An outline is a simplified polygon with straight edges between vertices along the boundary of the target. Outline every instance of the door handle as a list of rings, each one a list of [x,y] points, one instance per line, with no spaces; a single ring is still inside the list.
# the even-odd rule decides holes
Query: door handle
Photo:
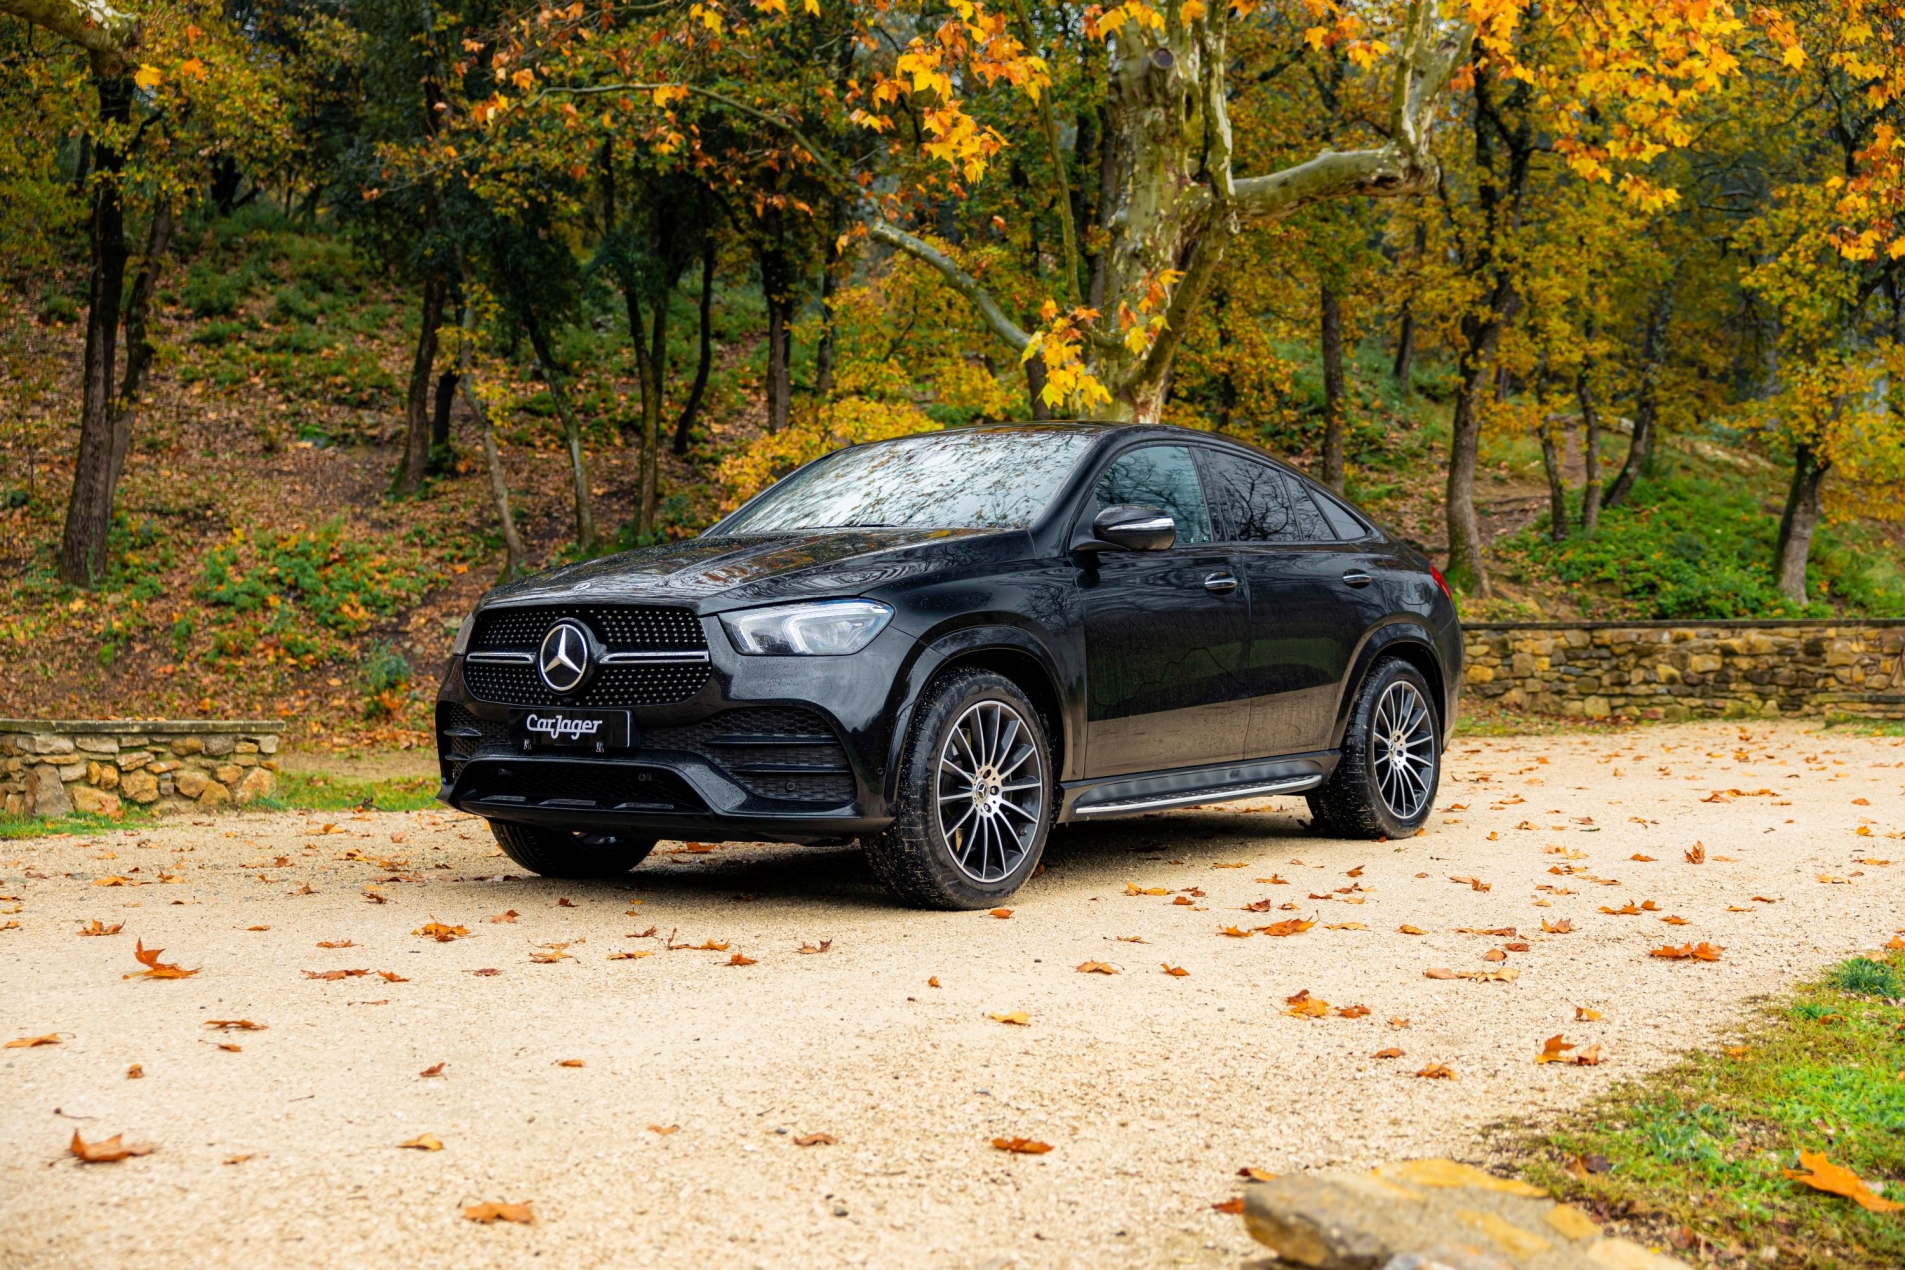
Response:
[[[1227,572],[1219,572],[1208,575],[1203,584],[1205,589],[1209,592],[1215,594],[1226,594],[1235,590],[1239,585],[1238,580],[1235,576]]]
[[[1350,571],[1343,574],[1343,580],[1348,586],[1361,588],[1368,585],[1373,579],[1372,575],[1366,572],[1358,571]]]

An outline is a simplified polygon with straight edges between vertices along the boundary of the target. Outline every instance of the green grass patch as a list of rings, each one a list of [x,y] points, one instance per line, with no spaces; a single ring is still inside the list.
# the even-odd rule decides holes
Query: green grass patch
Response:
[[[158,817],[138,805],[129,803],[118,818],[77,812],[53,819],[0,815],[0,840],[20,840],[62,835],[82,836],[100,834],[131,827],[147,827],[157,823]]]
[[[442,807],[435,796],[440,784],[436,775],[378,780],[350,778],[319,773],[280,773],[279,790],[269,799],[262,800],[257,805],[279,810],[339,811],[350,810],[415,811]]]
[[[1761,1012],[1737,1041],[1688,1056],[1676,1066],[1620,1085],[1555,1128],[1524,1143],[1527,1177],[1648,1243],[1672,1245],[1686,1259],[1724,1265],[1775,1248],[1778,1267],[1875,1269],[1905,1266],[1905,1213],[1875,1213],[1786,1177],[1800,1150],[1819,1153],[1882,1189],[1883,1198],[1905,1202],[1905,1014],[1900,1002],[1902,953],[1883,959],[1854,957]]]

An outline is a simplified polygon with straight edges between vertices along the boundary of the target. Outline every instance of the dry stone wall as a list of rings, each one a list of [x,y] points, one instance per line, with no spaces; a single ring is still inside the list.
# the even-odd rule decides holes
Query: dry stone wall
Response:
[[[55,817],[77,811],[116,816],[129,803],[164,811],[246,805],[275,792],[282,725],[272,721],[56,721],[0,720],[0,792],[7,816]]]
[[[1788,717],[1905,719],[1904,620],[1833,622],[1796,620],[1759,622],[1479,623],[1465,625],[1465,691],[1471,699],[1540,714],[1670,720],[1705,717]]]

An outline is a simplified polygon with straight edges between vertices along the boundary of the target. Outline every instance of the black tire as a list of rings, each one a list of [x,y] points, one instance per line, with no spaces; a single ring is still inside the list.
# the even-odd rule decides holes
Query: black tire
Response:
[[[1315,830],[1326,836],[1363,839],[1400,838],[1412,835],[1429,817],[1439,784],[1441,739],[1439,718],[1429,686],[1420,672],[1407,662],[1391,657],[1378,661],[1358,689],[1343,740],[1340,760],[1327,782],[1307,796]]]
[[[499,845],[511,860],[539,876],[566,879],[595,879],[622,876],[639,865],[656,846],[656,839],[609,833],[591,833],[493,821],[489,825]]]
[[[917,704],[901,759],[892,827],[867,845],[867,857],[876,875],[897,898],[916,907],[949,910],[987,909],[1010,896],[1036,871],[1056,812],[1057,789],[1046,725],[1026,695],[1007,678],[984,670],[961,670],[930,684]],[[956,763],[942,768],[943,753],[971,765],[971,773]]]

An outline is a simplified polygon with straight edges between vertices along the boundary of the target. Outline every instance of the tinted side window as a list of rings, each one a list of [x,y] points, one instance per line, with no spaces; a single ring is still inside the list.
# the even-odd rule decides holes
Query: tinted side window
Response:
[[[1213,520],[1220,541],[1232,542],[1262,542],[1289,541],[1294,538],[1294,520],[1286,477],[1273,467],[1218,450],[1202,450],[1201,455],[1210,494]]]
[[[1202,488],[1189,448],[1181,446],[1148,446],[1121,454],[1100,475],[1096,488],[1096,505],[1093,514],[1113,505],[1130,504],[1159,507],[1169,512],[1175,522],[1177,544],[1207,543],[1211,540],[1210,520]]]
[[[1302,482],[1292,480],[1290,484],[1294,529],[1291,540],[1303,542],[1329,542],[1338,537],[1310,497],[1306,487]]]
[[[1369,526],[1345,504],[1325,491],[1311,490],[1312,497],[1335,531],[1337,537],[1346,540],[1355,540],[1367,536],[1371,531]]]

